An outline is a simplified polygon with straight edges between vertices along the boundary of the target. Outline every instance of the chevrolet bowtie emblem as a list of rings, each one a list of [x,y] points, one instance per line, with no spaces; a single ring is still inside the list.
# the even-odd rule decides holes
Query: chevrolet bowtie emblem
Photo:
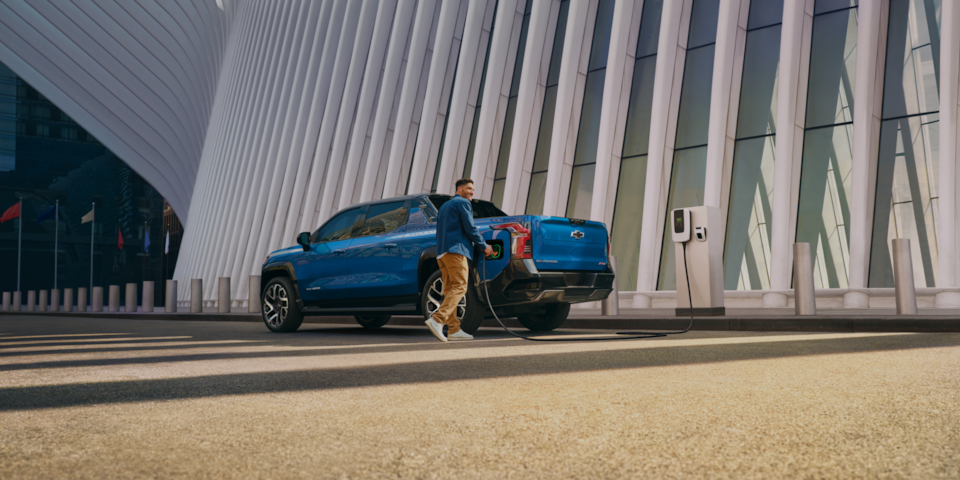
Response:
[[[571,237],[575,238],[578,240],[582,239],[584,237],[584,233],[578,230],[576,230],[571,233]]]

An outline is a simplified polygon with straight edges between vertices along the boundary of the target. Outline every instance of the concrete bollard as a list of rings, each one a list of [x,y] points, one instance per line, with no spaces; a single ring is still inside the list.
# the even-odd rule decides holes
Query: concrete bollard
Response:
[[[103,312],[103,287],[93,287],[92,297],[92,301],[91,310],[94,312]]]
[[[259,313],[261,310],[260,300],[261,288],[261,276],[257,275],[250,275],[249,279],[248,298],[248,313]]]
[[[795,315],[816,315],[816,302],[814,286],[813,269],[813,257],[810,243],[797,243],[793,244],[794,262]]]
[[[11,292],[2,292],[2,311],[10,311],[12,301],[12,297]]]
[[[893,262],[895,286],[896,307],[898,315],[914,315],[918,313],[917,306],[913,269],[909,239],[893,239]]]
[[[78,312],[87,312],[88,289],[85,287],[79,287],[78,289],[77,298]]]
[[[12,299],[13,299],[11,307],[11,311],[15,311],[18,312],[22,310],[22,292],[18,291],[14,291],[12,295]]]
[[[36,290],[28,290],[27,295],[27,307],[26,312],[36,312]]]
[[[230,277],[220,277],[218,280],[219,287],[218,302],[218,313],[229,313],[231,310],[231,300],[230,296],[231,292],[231,286]]]
[[[154,281],[143,281],[142,298],[141,302],[142,306],[142,312],[148,313],[152,313],[154,310]]]
[[[46,290],[40,290],[38,296],[38,312],[46,312],[48,309],[49,292]]]
[[[607,299],[603,300],[601,303],[601,314],[604,316],[615,315],[619,315],[619,292],[616,277],[617,269],[616,265],[617,261],[615,256],[610,255],[608,259],[610,268],[614,274],[614,279],[611,291]]]
[[[63,291],[63,311],[65,312],[72,313],[73,311],[74,300],[73,295],[73,288],[65,288]]]
[[[50,306],[49,311],[54,312],[58,312],[60,309],[60,289],[50,289]]]
[[[190,313],[202,313],[203,303],[202,297],[203,293],[202,279],[191,279],[191,286],[190,309]]]
[[[132,313],[137,313],[137,283],[127,283],[125,289],[125,312]]]
[[[176,313],[177,309],[177,280],[166,280],[165,303],[165,313]]]
[[[108,295],[108,312],[119,312],[120,294],[120,285],[110,285]]]

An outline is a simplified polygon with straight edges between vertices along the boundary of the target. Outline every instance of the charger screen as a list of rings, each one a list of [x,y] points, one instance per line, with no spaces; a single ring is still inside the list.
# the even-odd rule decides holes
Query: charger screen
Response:
[[[675,233],[680,233],[684,231],[684,227],[683,210],[674,210],[674,225]]]

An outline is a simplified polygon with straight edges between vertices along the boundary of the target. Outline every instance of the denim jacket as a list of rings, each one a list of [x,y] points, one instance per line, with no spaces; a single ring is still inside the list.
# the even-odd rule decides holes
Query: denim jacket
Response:
[[[462,197],[457,195],[450,200],[443,204],[439,211],[439,215],[437,227],[437,255],[448,253],[454,253],[462,255],[468,259],[472,260],[473,248],[474,244],[485,247],[485,242],[481,236],[474,222],[471,202]]]

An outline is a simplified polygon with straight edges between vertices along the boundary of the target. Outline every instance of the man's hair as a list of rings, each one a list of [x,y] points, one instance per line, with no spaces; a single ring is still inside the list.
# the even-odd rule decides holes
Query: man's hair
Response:
[[[456,181],[455,186],[455,188],[460,189],[458,188],[464,185],[474,183],[472,179],[467,178],[463,178],[461,179]]]

